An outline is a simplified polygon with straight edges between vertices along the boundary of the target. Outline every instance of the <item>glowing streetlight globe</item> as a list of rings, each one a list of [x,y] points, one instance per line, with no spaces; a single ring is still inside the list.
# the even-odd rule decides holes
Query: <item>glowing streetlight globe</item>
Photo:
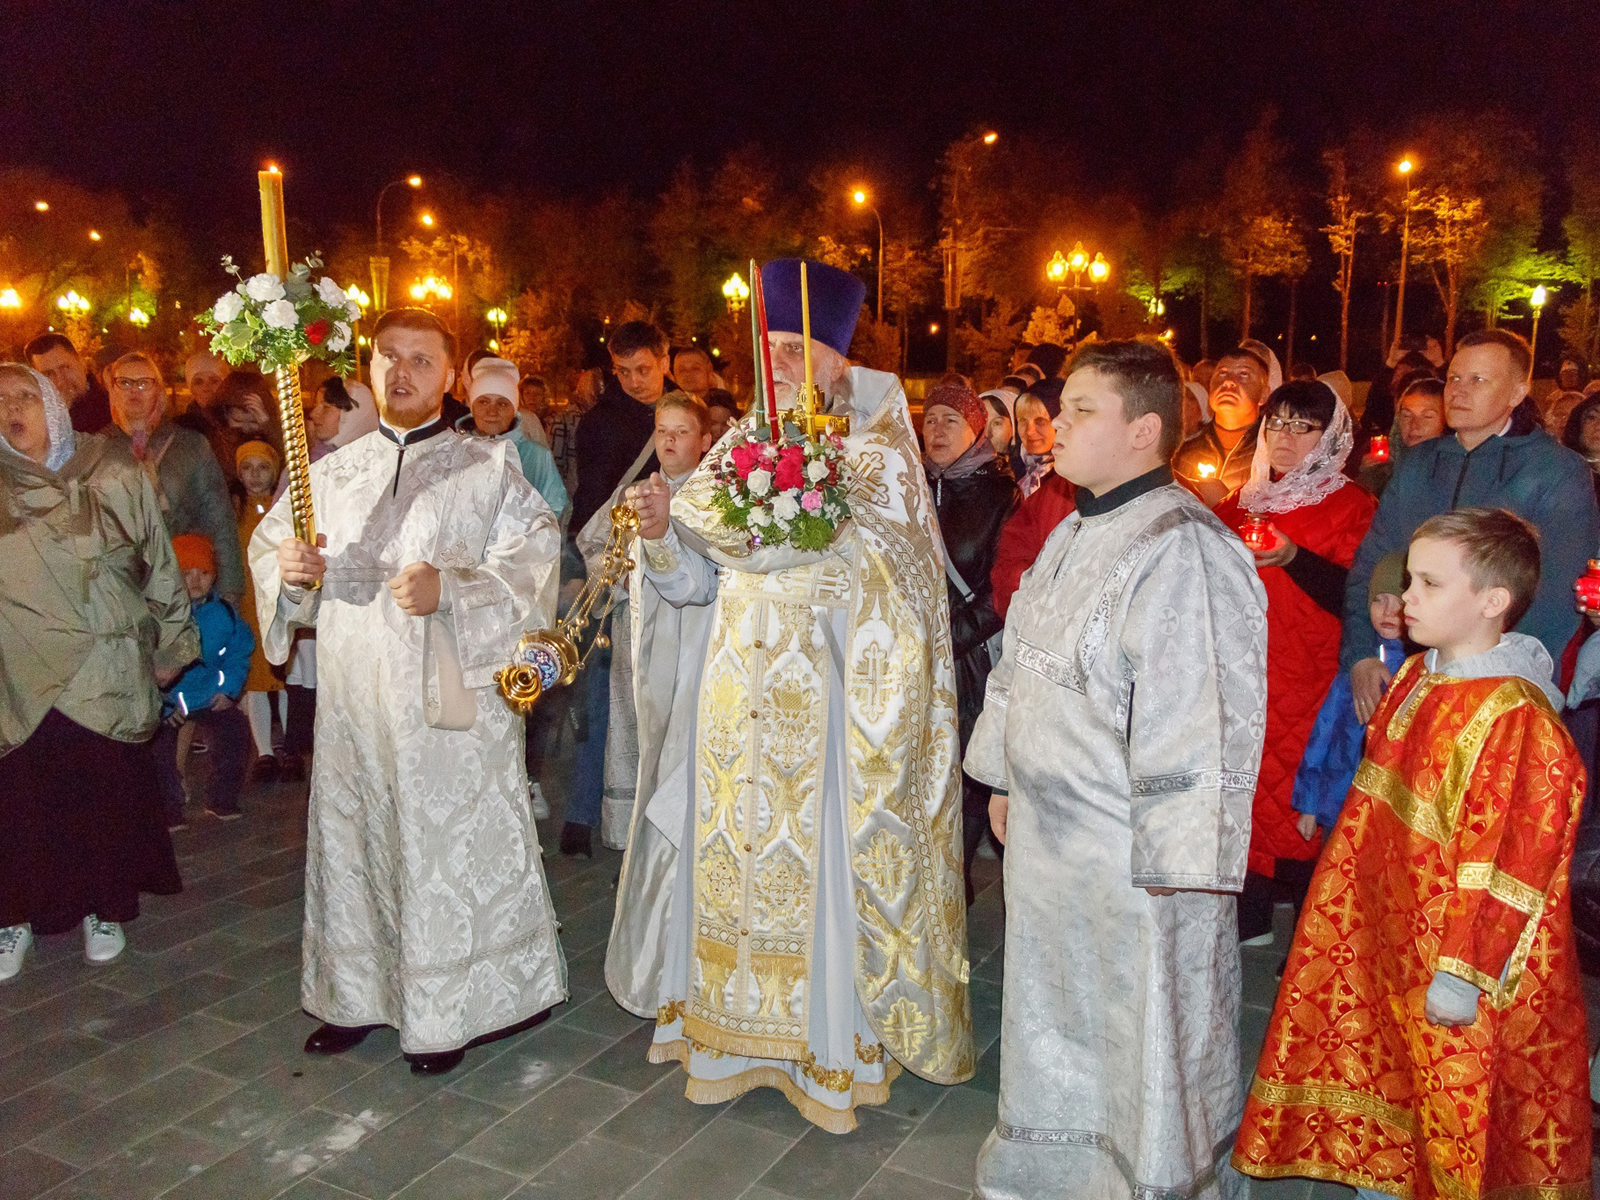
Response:
[[[37,211],[41,213],[48,212],[50,208],[50,204],[44,200],[39,200],[35,202],[34,206]]]
[[[1410,174],[1416,165],[1409,156],[1402,159],[1397,165],[1397,169],[1400,174],[1404,176]]]
[[[99,242],[102,240],[102,236],[99,231],[91,229],[88,234],[90,241]]]
[[[435,225],[435,217],[430,213],[423,213],[420,218],[420,222],[426,227],[431,228]]]
[[[1056,250],[1047,265],[1045,271],[1048,280],[1053,283],[1059,285],[1064,283],[1069,270],[1067,261],[1060,250]]]
[[[993,131],[988,131],[982,138],[983,144],[988,145],[992,145],[996,143],[999,136],[997,132]]]
[[[498,327],[506,323],[509,318],[508,313],[502,308],[496,307],[488,310],[485,314],[487,320]]]
[[[0,309],[17,310],[22,307],[22,302],[16,289],[11,286],[0,290]]]
[[[423,182],[423,178],[419,175],[414,174],[406,178],[407,185],[414,189],[422,187]]]
[[[1530,304],[1536,309],[1540,309],[1547,303],[1548,297],[1548,292],[1545,286],[1541,284],[1536,286],[1533,290],[1530,297]]]
[[[1097,284],[1104,282],[1109,274],[1109,265],[1102,253],[1096,252],[1093,261],[1089,264],[1088,269],[1091,279]]]
[[[150,314],[138,307],[131,307],[128,313],[128,318],[131,324],[141,328],[149,326],[151,318]]]
[[[857,188],[852,194],[853,202],[858,205],[864,205],[867,200],[867,193],[862,189]]]
[[[66,293],[56,299],[56,307],[69,315],[80,315],[85,314],[89,311],[90,303],[88,299],[80,295],[74,290],[69,289]]]
[[[1067,261],[1072,273],[1081,273],[1090,262],[1081,242],[1076,242]]]
[[[742,311],[749,296],[750,290],[749,286],[736,270],[722,286],[721,291],[727,302],[731,311],[735,313]]]

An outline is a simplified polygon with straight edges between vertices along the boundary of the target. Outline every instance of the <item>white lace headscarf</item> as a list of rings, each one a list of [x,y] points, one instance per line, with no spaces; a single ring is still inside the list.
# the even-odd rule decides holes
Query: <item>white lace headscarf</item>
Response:
[[[1247,512],[1261,514],[1283,513],[1317,503],[1336,492],[1347,482],[1342,469],[1353,448],[1353,423],[1348,409],[1331,387],[1319,382],[1334,398],[1333,415],[1315,447],[1298,465],[1275,481],[1271,477],[1271,467],[1264,427],[1266,420],[1279,408],[1272,395],[1262,409],[1262,430],[1257,440],[1249,480],[1240,491],[1240,505]]]
[[[55,387],[45,375],[24,364],[8,362],[0,365],[1,370],[25,372],[35,381],[43,401],[49,448],[44,465],[51,471],[58,471],[75,453],[75,437],[68,408]],[[20,457],[27,457],[13,447],[1,434],[0,445]]]

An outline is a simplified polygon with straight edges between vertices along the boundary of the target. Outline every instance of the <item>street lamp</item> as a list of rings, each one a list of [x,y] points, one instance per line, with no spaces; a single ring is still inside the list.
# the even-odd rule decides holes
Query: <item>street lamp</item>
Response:
[[[421,188],[423,181],[421,175],[413,174],[390,182],[380,189],[375,206],[375,234],[374,253],[368,258],[373,284],[372,295],[379,310],[387,308],[388,284],[390,260],[383,250],[382,204],[385,196],[393,187],[406,186],[415,190]]]
[[[55,305],[70,318],[80,318],[86,315],[90,308],[90,301],[73,290],[69,289],[66,293],[58,297]]]
[[[431,213],[425,212],[419,217],[421,224],[430,229],[434,227],[435,223],[435,218]]]
[[[1532,334],[1530,342],[1530,358],[1529,379],[1530,383],[1534,374],[1534,356],[1536,355],[1539,320],[1548,298],[1547,288],[1541,284],[1533,289],[1529,300],[1533,315]]]
[[[136,306],[129,309],[128,316],[129,322],[139,328],[144,328],[149,325],[151,318],[150,314]]]
[[[94,242],[99,242],[102,240],[102,236],[99,231],[92,229],[88,233],[89,239]]]
[[[998,132],[990,130],[970,141],[953,145],[951,149],[951,181],[950,224],[941,243],[944,263],[944,294],[947,323],[952,330],[956,327],[961,303],[960,247],[962,234],[962,220],[960,206],[960,177],[963,169],[970,170],[959,151],[978,145],[991,148],[998,140]],[[947,342],[946,367],[954,367],[955,340],[952,336]]]
[[[1403,220],[1402,247],[1397,293],[1394,341],[1397,345],[1403,331],[1404,305],[1407,275],[1409,240],[1409,219],[1412,206],[1412,195],[1411,177],[1416,165],[1408,154],[1395,167],[1406,184]]]
[[[878,225],[879,237],[877,263],[877,303],[875,313],[876,319],[880,324],[883,320],[884,256],[884,226],[878,210],[870,203],[868,194],[864,188],[858,188],[852,192],[852,200],[859,207],[864,207],[873,213]]]
[[[48,201],[42,200],[37,200],[34,205],[36,211],[43,213],[48,212],[50,208]]]
[[[485,318],[494,326],[496,333],[493,345],[495,349],[499,350],[499,341],[503,333],[503,328],[509,319],[509,315],[503,307],[495,306],[486,311]]]
[[[1059,289],[1065,287],[1069,266],[1067,260],[1058,248],[1044,269],[1047,279]]]
[[[383,246],[382,211],[382,204],[385,197],[390,190],[399,186],[405,186],[415,189],[421,188],[423,181],[420,175],[413,174],[390,182],[380,190],[375,208],[375,244],[380,252]]]
[[[22,306],[21,298],[14,287],[6,287],[0,290],[0,310],[15,311],[20,310]]]
[[[1097,286],[1105,282],[1109,275],[1109,265],[1102,252],[1097,252],[1089,265],[1088,271],[1092,281]]]
[[[730,314],[736,316],[742,312],[748,299],[750,292],[749,286],[736,271],[722,284],[721,291],[728,305]]]

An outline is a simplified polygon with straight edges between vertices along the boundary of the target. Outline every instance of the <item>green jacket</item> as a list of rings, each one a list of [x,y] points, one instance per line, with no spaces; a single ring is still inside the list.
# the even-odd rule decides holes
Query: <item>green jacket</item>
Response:
[[[190,616],[190,605],[151,482],[122,446],[105,437],[78,434],[76,454],[56,472],[0,447],[0,652],[0,756],[27,740],[52,708],[96,733],[121,742],[147,741],[157,726],[161,703],[153,672],[183,668],[199,654],[199,640]]]
[[[216,558],[217,591],[237,603],[246,587],[237,531],[237,520],[225,477],[206,436],[166,420],[150,436],[149,459],[154,460],[160,510],[170,536],[196,532],[210,538]],[[129,436],[114,425],[103,433],[131,457]]]

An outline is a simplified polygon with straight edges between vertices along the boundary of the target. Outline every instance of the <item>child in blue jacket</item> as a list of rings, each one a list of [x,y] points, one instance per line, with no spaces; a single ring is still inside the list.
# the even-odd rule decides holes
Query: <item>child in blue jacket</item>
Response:
[[[178,757],[178,728],[191,722],[201,730],[213,769],[206,810],[225,822],[242,816],[238,802],[251,749],[249,723],[238,703],[246,682],[255,639],[247,623],[215,590],[215,555],[210,539],[196,533],[175,536],[172,544],[191,600],[192,614],[201,637],[201,655],[164,691],[163,722],[157,732],[155,752],[169,829],[183,828],[185,796]]]
[[[1309,839],[1319,825],[1325,834],[1334,827],[1364,753],[1365,726],[1356,713],[1349,669],[1345,668],[1336,676],[1316,718],[1294,784],[1291,805],[1299,814],[1299,832]],[[1404,661],[1402,606],[1398,598],[1403,586],[1403,568],[1385,562],[1375,572],[1369,590],[1369,611],[1373,626],[1379,637],[1377,655],[1392,674]]]

